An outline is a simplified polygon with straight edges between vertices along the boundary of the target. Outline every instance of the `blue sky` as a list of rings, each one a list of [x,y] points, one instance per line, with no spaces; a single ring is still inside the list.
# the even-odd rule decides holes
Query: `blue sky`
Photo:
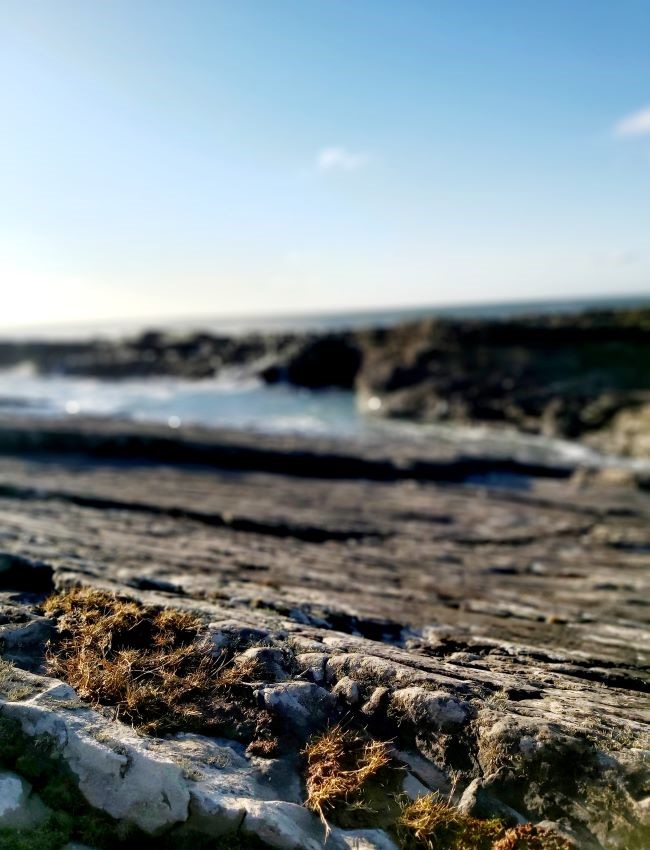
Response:
[[[93,2],[6,0],[0,4],[0,278],[4,295],[2,325],[93,319],[235,314],[650,292],[650,4],[645,0],[516,0],[273,0]]]

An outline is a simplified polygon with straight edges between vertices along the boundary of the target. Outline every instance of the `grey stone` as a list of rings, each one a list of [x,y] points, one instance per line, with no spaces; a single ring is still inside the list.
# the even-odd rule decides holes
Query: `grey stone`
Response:
[[[180,768],[170,760],[158,757],[147,748],[147,742],[127,727],[110,723],[94,712],[65,709],[66,697],[74,704],[66,692],[72,690],[55,682],[52,687],[24,703],[6,703],[3,710],[9,716],[19,720],[25,732],[30,736],[46,734],[59,744],[61,754],[77,777],[80,789],[90,804],[116,818],[132,822],[146,832],[152,833],[187,818],[189,793]],[[110,746],[110,740],[119,740],[118,746]],[[53,700],[56,708],[47,707]]]
[[[382,829],[358,829],[342,831],[339,834],[345,843],[345,846],[351,850],[397,850],[397,847],[390,837]]]
[[[450,790],[450,785],[449,780],[445,773],[429,760],[414,752],[395,750],[393,752],[394,757],[408,767],[410,772],[431,791],[437,792],[446,793]]]
[[[322,683],[325,679],[325,668],[327,659],[327,655],[321,652],[307,652],[296,655],[295,660],[296,665],[300,673],[318,683]]]
[[[469,719],[470,709],[467,703],[446,692],[438,691],[429,691],[417,686],[414,686],[393,691],[391,703],[394,709],[403,714],[413,723],[419,727],[425,726],[442,731],[458,729]]]
[[[322,725],[335,704],[335,699],[330,692],[311,682],[292,682],[269,685],[258,690],[257,693],[264,707],[280,715],[293,725],[305,731]]]
[[[25,829],[35,827],[46,821],[51,812],[36,794],[32,793],[31,785],[18,775],[10,771],[0,771],[0,828]]]
[[[388,702],[390,691],[386,686],[379,686],[373,690],[369,698],[364,704],[361,709],[361,712],[365,715],[371,717],[384,710]]]
[[[404,777],[402,784],[402,792],[411,800],[415,800],[421,797],[426,796],[431,792],[424,784],[411,773],[407,772]]]
[[[506,804],[496,798],[485,789],[483,781],[476,777],[464,791],[458,804],[458,809],[466,815],[484,819],[497,818],[509,825],[521,824],[526,822],[526,818]]]
[[[265,804],[254,800],[248,802],[245,815],[240,828],[244,834],[253,834],[270,845],[285,850],[323,850],[324,845],[329,850],[338,850],[346,845],[337,833],[331,833],[326,844],[324,827],[317,817],[302,806],[280,801],[271,801]]]
[[[285,654],[281,649],[274,647],[251,647],[237,657],[243,661],[250,661],[258,665],[262,673],[264,680],[275,682],[287,681],[288,675],[285,669]]]
[[[360,699],[360,691],[359,684],[351,678],[346,676],[339,680],[332,690],[332,694],[340,698],[349,705],[357,705]]]
[[[54,621],[44,617],[37,617],[25,624],[13,627],[0,627],[0,639],[4,645],[5,654],[22,650],[43,647],[54,631]]]

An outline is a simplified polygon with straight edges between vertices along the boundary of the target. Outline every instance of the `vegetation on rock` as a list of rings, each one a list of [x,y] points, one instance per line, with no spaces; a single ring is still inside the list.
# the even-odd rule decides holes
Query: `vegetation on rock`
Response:
[[[307,807],[318,814],[323,822],[327,823],[325,813],[341,802],[347,802],[361,791],[368,780],[389,764],[390,760],[387,743],[371,740],[365,740],[358,734],[344,730],[339,726],[335,726],[309,743],[305,750],[307,765],[306,775]]]
[[[403,808],[397,824],[397,835],[401,846],[406,850],[421,848],[445,850],[572,850],[573,845],[557,834],[528,824],[508,829],[497,819],[481,820],[461,813],[437,794],[429,794],[407,804]]]
[[[44,613],[57,619],[58,640],[48,649],[47,664],[49,671],[72,685],[81,698],[94,704],[113,707],[116,717],[147,733],[160,734],[178,731],[193,731],[208,734],[227,734],[247,740],[260,738],[269,744],[259,748],[260,753],[270,749],[272,717],[254,704],[249,679],[255,672],[251,664],[239,668],[226,650],[215,656],[201,621],[189,613],[171,609],[158,609],[96,589],[77,588],[52,596],[43,604]]]

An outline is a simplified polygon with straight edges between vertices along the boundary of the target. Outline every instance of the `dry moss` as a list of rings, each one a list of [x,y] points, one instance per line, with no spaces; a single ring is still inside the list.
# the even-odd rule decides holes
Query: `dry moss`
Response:
[[[575,850],[574,845],[562,837],[548,830],[542,830],[531,824],[525,824],[510,829],[493,845],[492,850]]]
[[[305,749],[307,762],[306,785],[307,795],[306,806],[318,814],[327,827],[326,813],[342,802],[350,803],[353,797],[359,793],[367,781],[390,763],[387,744],[379,741],[365,740],[359,735],[335,726],[311,742]]]
[[[253,659],[245,659],[235,658],[233,664],[227,667],[220,669],[217,679],[217,684],[223,687],[227,687],[245,684],[251,684],[263,677],[263,672],[260,664]]]
[[[214,657],[201,620],[186,612],[145,606],[135,601],[95,589],[79,588],[52,596],[43,605],[45,613],[57,619],[58,640],[48,648],[47,664],[50,671],[73,686],[81,698],[96,706],[112,707],[116,717],[148,733],[157,734],[181,730],[228,734],[243,740],[270,737],[271,716],[255,705],[247,679],[254,671],[236,666],[226,654]]]
[[[250,756],[256,756],[266,758],[272,758],[279,755],[280,747],[280,743],[277,737],[270,737],[268,738],[258,738],[252,741],[247,747],[246,754]]]
[[[429,794],[409,803],[403,807],[397,826],[401,844],[405,847],[445,848],[445,850],[491,850],[493,843],[503,832],[503,825],[497,820],[481,820],[463,815],[437,794]]]
[[[33,695],[37,690],[34,685],[24,680],[22,671],[18,670],[12,663],[0,657],[0,695],[11,701],[20,701]]]
[[[498,820],[482,820],[462,814],[437,794],[430,794],[405,805],[401,813],[397,826],[397,835],[401,845],[406,850],[413,848],[427,848],[431,850],[574,850],[573,845],[553,832],[541,830],[529,823],[508,829]]]

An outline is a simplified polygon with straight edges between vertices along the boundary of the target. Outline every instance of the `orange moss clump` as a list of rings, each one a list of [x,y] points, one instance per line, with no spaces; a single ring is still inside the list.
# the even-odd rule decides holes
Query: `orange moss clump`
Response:
[[[325,811],[338,803],[345,801],[362,789],[367,780],[389,764],[390,759],[387,744],[379,741],[365,741],[359,736],[351,732],[346,732],[339,726],[335,726],[311,742],[305,749],[307,761],[306,786],[307,792],[306,806],[318,814],[326,825]]]
[[[546,830],[541,830],[530,823],[507,829],[498,819],[482,820],[462,814],[437,794],[428,794],[404,806],[397,824],[397,832],[401,845],[408,850],[416,848],[427,848],[431,850],[576,850],[571,843],[554,833]]]
[[[180,730],[210,732],[224,731],[224,724],[244,724],[253,730],[252,739],[259,726],[270,725],[270,715],[251,704],[247,705],[248,688],[241,682],[243,675],[250,676],[254,671],[249,667],[244,671],[229,663],[225,656],[214,657],[205,636],[202,622],[192,614],[172,609],[158,609],[96,589],[80,588],[53,595],[44,604],[44,613],[57,619],[58,639],[47,651],[47,664],[50,671],[73,686],[81,698],[94,704],[114,707],[116,718],[132,724],[145,732],[157,734]]]
[[[398,834],[404,847],[446,848],[444,850],[491,850],[493,843],[503,832],[503,826],[499,820],[481,820],[464,815],[454,808],[437,794],[429,794],[405,805],[398,821]]]
[[[575,850],[574,845],[559,835],[547,830],[542,830],[531,824],[524,824],[508,830],[493,846],[491,850]]]

